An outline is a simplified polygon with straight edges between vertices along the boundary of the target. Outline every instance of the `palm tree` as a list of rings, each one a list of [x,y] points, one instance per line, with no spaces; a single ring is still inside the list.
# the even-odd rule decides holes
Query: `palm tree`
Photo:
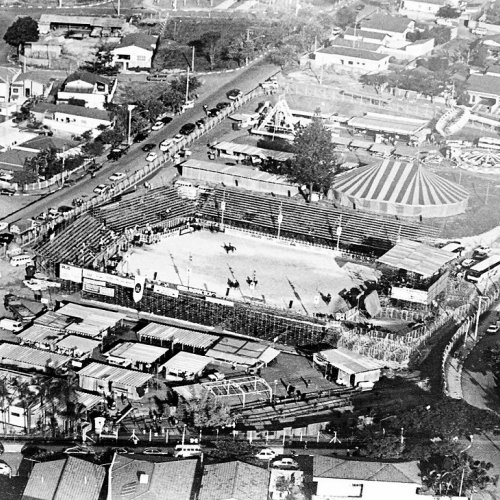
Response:
[[[4,434],[6,434],[6,424],[7,426],[6,417],[7,409],[12,401],[12,388],[10,382],[8,378],[0,378],[0,397],[1,407],[0,411],[2,411],[3,415],[3,420]]]
[[[31,417],[29,408],[36,399],[36,394],[32,390],[29,382],[20,378],[14,378],[12,384],[15,388],[17,395],[21,403],[21,407],[23,408],[24,414],[25,431],[29,433],[31,426]]]
[[[78,378],[76,374],[73,370],[69,370],[66,374],[56,371],[56,376],[50,379],[47,391],[47,395],[52,404],[52,412],[53,418],[58,415],[67,419],[64,424],[64,428],[67,428],[69,422],[71,429],[81,414],[77,411],[78,399],[77,395],[78,383]]]
[[[35,391],[40,403],[40,407],[42,428],[44,428],[46,423],[46,419],[47,413],[46,404],[48,400],[49,392],[47,383],[48,381],[47,377],[40,375],[34,375],[31,380],[31,385],[35,387]]]

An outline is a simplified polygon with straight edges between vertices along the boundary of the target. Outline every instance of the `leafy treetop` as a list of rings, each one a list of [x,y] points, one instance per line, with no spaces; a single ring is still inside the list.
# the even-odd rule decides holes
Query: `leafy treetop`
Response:
[[[8,28],[3,37],[8,44],[18,48],[23,44],[27,42],[36,42],[39,38],[38,23],[30,17],[20,17]]]

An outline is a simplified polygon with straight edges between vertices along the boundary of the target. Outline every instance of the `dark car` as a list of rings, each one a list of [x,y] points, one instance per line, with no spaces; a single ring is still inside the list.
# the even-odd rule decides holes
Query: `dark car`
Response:
[[[202,119],[196,121],[195,125],[200,128],[204,125],[205,125],[206,121],[207,121],[206,118],[202,118]]]
[[[1,188],[0,191],[0,195],[2,195],[13,196],[15,193],[16,192],[15,189],[5,188]]]
[[[214,117],[218,115],[219,114],[221,110],[217,108],[212,108],[207,111],[207,115],[210,117]]]
[[[145,152],[149,152],[156,148],[156,144],[152,143],[147,143],[140,149]]]
[[[72,207],[63,205],[63,206],[58,207],[58,209],[57,209],[59,213],[66,213],[72,211],[73,209]]]
[[[179,132],[180,134],[184,135],[188,135],[192,133],[196,128],[196,125],[192,123],[188,123],[184,125],[183,125]]]
[[[161,118],[161,120],[164,124],[168,124],[168,123],[172,122],[173,118],[168,116]]]
[[[226,108],[232,105],[228,102],[221,102],[216,105],[217,110],[218,109],[221,110]]]
[[[134,142],[137,143],[141,142],[148,138],[150,131],[148,130],[143,130],[145,131],[138,132],[134,138]]]
[[[123,155],[123,151],[120,149],[116,149],[118,148],[111,150],[107,157],[108,160],[116,161],[117,160]]]
[[[228,99],[233,100],[239,99],[243,95],[240,89],[233,89],[229,91],[228,91],[226,95]]]
[[[8,244],[13,241],[14,237],[14,235],[10,233],[4,233],[0,234],[0,244]]]

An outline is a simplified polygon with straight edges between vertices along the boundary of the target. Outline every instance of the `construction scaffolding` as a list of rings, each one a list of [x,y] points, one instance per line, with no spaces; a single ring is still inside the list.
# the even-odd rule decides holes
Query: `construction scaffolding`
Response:
[[[238,402],[241,402],[244,409],[246,402],[248,396],[258,396],[262,394],[269,395],[265,398],[271,401],[272,399],[273,393],[272,389],[264,379],[256,376],[244,376],[236,378],[226,379],[218,381],[202,383],[202,386],[217,398],[238,398]]]
[[[274,107],[270,108],[261,123],[251,131],[253,134],[269,136],[273,138],[280,138],[288,140],[293,140],[295,135],[295,128],[296,120],[293,116],[283,96],[276,104]]]

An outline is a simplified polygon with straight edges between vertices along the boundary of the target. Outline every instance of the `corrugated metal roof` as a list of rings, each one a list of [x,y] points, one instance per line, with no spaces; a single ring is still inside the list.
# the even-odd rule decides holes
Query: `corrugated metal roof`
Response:
[[[161,366],[158,370],[161,370],[165,368],[167,373],[172,372],[172,373],[177,372],[197,373],[201,371],[214,360],[207,356],[202,356],[195,354],[181,351]]]
[[[425,277],[430,277],[441,269],[444,265],[457,257],[457,254],[441,249],[410,240],[403,240],[379,258],[377,261],[397,269],[404,269],[416,273]]]
[[[354,374],[361,373],[382,368],[382,364],[372,359],[342,348],[335,348],[319,352],[317,356],[322,358],[332,365],[349,374]]]
[[[223,337],[218,344],[207,352],[207,356],[230,363],[252,366],[260,360],[267,364],[279,355],[280,351],[274,349],[258,342],[248,341],[248,340],[229,337]]]
[[[110,27],[122,28],[126,24],[124,20],[120,18],[91,16],[55,15],[57,14],[42,14],[39,21],[39,24],[44,25],[50,25],[51,23],[81,25],[87,25],[93,27],[99,27],[112,28]]]
[[[43,316],[38,317],[34,320],[34,324],[46,326],[56,330],[64,330],[68,325],[72,321],[67,317],[61,315],[54,311],[49,311],[42,315]]]
[[[84,338],[74,335],[68,335],[57,343],[57,347],[65,349],[75,349],[83,353],[87,353],[92,351],[100,345],[100,341],[94,340],[88,338]]]
[[[83,376],[98,379],[104,381],[110,381],[132,387],[143,387],[152,377],[152,375],[141,372],[103,364],[94,362],[79,370],[78,375],[79,377]]]
[[[421,130],[428,124],[428,120],[408,118],[401,116],[382,114],[381,113],[367,112],[364,116],[351,118],[348,122],[348,125],[352,127],[384,132],[409,135],[414,134]]]
[[[59,354],[53,352],[36,349],[26,346],[5,343],[0,345],[0,360],[9,360],[15,363],[16,362],[24,363],[39,367],[48,367],[46,366],[58,367],[63,365],[70,361],[70,357]]]
[[[23,341],[32,343],[39,342],[45,344],[55,344],[60,340],[66,335],[63,330],[59,330],[43,325],[38,325],[36,324],[29,327],[25,330],[18,334],[18,338],[19,338]]]
[[[138,332],[139,338],[145,337],[158,339],[201,349],[207,349],[215,343],[220,337],[200,332],[184,329],[178,327],[154,323],[150,323]]]
[[[103,398],[101,395],[92,394],[77,390],[76,393],[78,405],[79,404],[83,405],[87,410],[93,409],[92,408],[101,402],[102,402]]]
[[[227,141],[222,141],[212,146],[215,150],[227,151],[231,153],[244,154],[258,157],[262,159],[272,158],[278,161],[284,161],[294,157],[294,153],[276,151],[257,147],[249,145],[245,145]]]
[[[161,347],[138,343],[130,342],[125,342],[117,345],[103,355],[106,356],[113,356],[131,360],[135,362],[152,363],[156,361],[168,351],[167,349]]]

